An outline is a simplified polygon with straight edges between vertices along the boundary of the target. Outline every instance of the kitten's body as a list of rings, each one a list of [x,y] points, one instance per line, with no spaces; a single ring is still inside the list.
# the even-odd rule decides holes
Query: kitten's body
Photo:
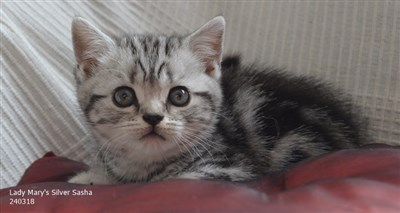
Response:
[[[316,156],[335,150],[356,147],[360,142],[360,131],[348,105],[337,98],[335,93],[319,83],[308,78],[292,76],[286,73],[272,69],[260,69],[255,66],[241,66],[238,56],[225,59],[220,67],[224,23],[222,18],[216,18],[194,33],[186,37],[144,36],[125,36],[111,40],[85,22],[75,23],[75,50],[80,68],[77,69],[78,94],[80,103],[99,143],[98,155],[100,160],[99,166],[92,169],[73,178],[70,182],[83,183],[110,183],[145,182],[176,178],[246,180],[259,177],[269,172],[283,169],[289,165],[309,157]],[[136,101],[128,107],[119,108],[112,105],[112,97],[120,86],[132,88],[135,92]],[[182,86],[186,88],[190,95],[188,105],[174,106],[169,99],[170,89]],[[93,35],[86,43],[95,43],[104,48],[93,51],[89,45],[85,45],[79,32],[83,30],[92,30]],[[150,121],[144,116],[149,113],[162,115],[160,123],[148,125]],[[102,38],[92,41],[95,36]]]

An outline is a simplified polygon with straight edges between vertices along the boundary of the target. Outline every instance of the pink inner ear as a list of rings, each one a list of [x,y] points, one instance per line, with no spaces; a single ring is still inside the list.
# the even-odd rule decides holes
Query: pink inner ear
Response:
[[[91,75],[98,65],[99,61],[98,60],[108,49],[113,43],[112,39],[103,33],[98,29],[90,24],[86,21],[82,19],[77,19],[73,21],[72,30],[72,38],[74,47],[75,57],[77,62],[81,67],[81,69],[87,77]]]
[[[208,74],[212,73],[215,69],[215,65],[221,62],[221,57],[222,43],[221,45],[222,39],[222,34],[217,36],[213,42],[207,42],[207,45],[202,44],[197,47],[194,48],[194,52],[197,52],[201,58],[202,63],[205,65],[206,69],[206,73]],[[208,50],[204,50],[205,47],[208,47]]]
[[[89,52],[91,47],[86,43],[90,43],[89,42],[85,43],[84,42],[80,40],[76,40],[74,44],[77,63],[81,65],[82,69],[86,77],[90,76],[93,71],[97,66],[98,65],[98,61],[95,57],[100,54],[93,52],[91,54],[87,53]]]
[[[83,70],[85,74],[87,77],[90,76],[93,70],[97,65],[97,60],[93,59],[88,59],[83,62]]]
[[[206,68],[206,73],[209,74],[213,72],[214,72],[215,68],[214,65],[210,64],[208,64]]]
[[[189,43],[190,47],[193,52],[200,60],[203,64],[205,68],[206,74],[211,74],[215,72],[216,66],[221,62],[222,56],[222,47],[223,37],[225,25],[224,19],[221,17],[216,17],[204,25],[199,29],[190,35],[189,39]]]
[[[81,65],[82,69],[86,76],[90,76],[90,75],[93,70],[97,65],[97,61],[96,59],[92,57],[88,57],[87,53],[89,46],[81,40],[82,38],[80,39],[75,39],[74,42],[75,53],[77,62]]]

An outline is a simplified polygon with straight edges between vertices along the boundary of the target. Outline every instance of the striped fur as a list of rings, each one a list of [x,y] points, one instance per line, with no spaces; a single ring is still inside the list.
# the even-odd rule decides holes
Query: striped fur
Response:
[[[78,64],[75,73],[78,85],[78,96],[79,102],[98,142],[97,155],[99,159],[98,164],[88,171],[72,178],[69,182],[89,184],[144,182],[176,178],[211,179],[221,179],[235,181],[257,178],[269,172],[280,170],[292,164],[307,158],[320,155],[335,150],[356,147],[361,143],[362,133],[357,120],[351,113],[350,106],[337,97],[339,93],[316,81],[309,78],[294,76],[279,70],[241,65],[239,57],[228,57],[221,63],[224,22],[223,18],[217,17],[195,32],[186,36],[140,35],[123,35],[112,39],[82,19],[74,19],[73,28],[74,46]],[[135,91],[137,102],[130,107],[120,108],[113,104],[112,99],[115,89],[122,86],[129,87]],[[189,105],[182,107],[174,106],[168,99],[169,90],[177,86],[182,86],[188,89],[190,96]],[[143,120],[143,114],[155,114],[164,116],[161,122],[153,127]],[[152,130],[161,136],[146,136]],[[95,47],[91,44],[102,44]]]

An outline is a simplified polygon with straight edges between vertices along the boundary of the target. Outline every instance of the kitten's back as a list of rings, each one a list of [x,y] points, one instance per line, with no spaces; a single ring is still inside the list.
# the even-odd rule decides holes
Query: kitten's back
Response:
[[[325,83],[309,77],[298,76],[273,68],[261,68],[256,65],[245,66],[241,65],[239,56],[232,56],[224,59],[222,63],[222,75],[221,84],[223,89],[225,112],[236,117],[234,121],[238,134],[251,143],[263,143],[263,153],[259,156],[271,156],[271,152],[276,154],[270,158],[269,167],[278,169],[308,157],[319,155],[331,151],[346,148],[358,147],[363,141],[362,137],[363,133],[359,118],[352,114],[352,106],[339,91],[333,89]],[[253,149],[261,149],[257,145]]]

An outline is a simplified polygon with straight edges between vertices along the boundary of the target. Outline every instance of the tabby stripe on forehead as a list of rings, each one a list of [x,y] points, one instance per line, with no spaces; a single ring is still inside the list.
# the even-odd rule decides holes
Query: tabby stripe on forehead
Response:
[[[150,84],[153,85],[156,77],[155,76],[155,65],[153,64],[150,68],[150,77],[149,81],[150,79]]]
[[[160,66],[158,70],[157,75],[158,79],[160,79],[160,76],[161,72],[163,69],[165,65],[165,62],[163,62]]]
[[[153,50],[156,54],[158,56],[159,55],[158,51],[159,51],[160,42],[158,38],[157,37],[153,44]]]
[[[137,62],[138,65],[139,63],[140,68],[143,73],[143,82],[144,82],[147,76],[147,74],[143,65],[140,59],[138,59]]]
[[[178,38],[173,37],[169,37],[166,39],[165,50],[165,55],[170,56],[171,54],[171,50],[174,48],[179,48],[181,45],[181,40]]]
[[[169,37],[167,37],[165,41],[165,55],[168,56],[169,56],[169,45],[171,38]]]
[[[168,78],[170,82],[171,84],[173,80],[173,75],[170,69],[166,69],[166,73]]]
[[[142,41],[144,52],[147,53],[148,49],[147,43],[148,37],[147,37]]]
[[[89,102],[84,111],[85,114],[88,118],[89,113],[93,108],[95,103],[102,99],[106,98],[108,96],[101,95],[97,95],[95,94],[90,97]]]
[[[129,48],[130,48],[133,55],[136,55],[137,51],[136,46],[135,48],[134,41],[132,40],[130,40],[129,44]]]

